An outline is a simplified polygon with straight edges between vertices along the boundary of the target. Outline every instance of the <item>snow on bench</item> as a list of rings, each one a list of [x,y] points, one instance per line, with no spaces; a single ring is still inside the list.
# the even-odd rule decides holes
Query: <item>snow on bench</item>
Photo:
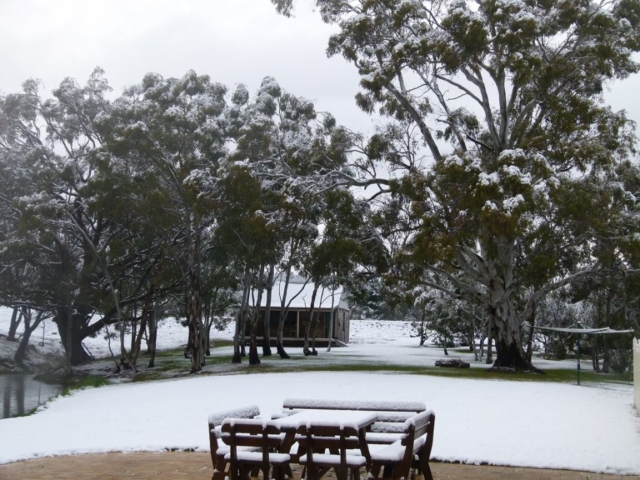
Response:
[[[221,426],[225,419],[230,418],[253,418],[260,415],[260,411],[258,405],[250,405],[250,406],[229,410],[214,413],[208,417],[208,426],[211,456],[214,472],[212,480],[223,480],[225,477],[225,470],[228,462],[223,458],[231,451],[228,446],[219,444],[218,440],[221,436]],[[246,450],[256,450],[255,448],[247,447]]]
[[[359,410],[389,412],[412,412],[419,413],[426,410],[426,405],[422,402],[374,401],[331,400],[307,399],[285,399],[283,403],[283,409],[317,409],[340,410]]]
[[[250,406],[224,411],[218,412],[213,414],[208,417],[208,422],[210,425],[217,426],[221,425],[225,419],[230,418],[253,418],[260,415],[260,411],[258,405],[250,405]]]

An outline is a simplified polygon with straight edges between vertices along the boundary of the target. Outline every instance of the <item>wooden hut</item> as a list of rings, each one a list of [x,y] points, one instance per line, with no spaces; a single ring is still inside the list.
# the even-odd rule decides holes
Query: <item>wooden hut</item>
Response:
[[[315,336],[317,346],[327,346],[330,337],[334,346],[349,343],[350,310],[343,287],[339,287],[333,290],[327,287],[320,286],[316,295],[314,311],[315,327],[315,332],[311,331],[310,340]],[[314,284],[300,279],[290,281],[284,303],[289,306],[283,329],[283,340],[286,345],[302,345],[309,320],[309,313]],[[272,296],[270,316],[270,334],[271,344],[275,345],[277,337],[278,325],[284,293],[284,282],[276,282],[272,291]],[[266,292],[264,292],[261,301],[261,319],[258,323],[258,329],[257,334],[261,342],[264,335],[264,319],[266,304]],[[257,292],[253,292],[251,302],[256,302]],[[249,332],[248,325],[245,334],[248,338]],[[330,328],[333,321],[333,330]]]

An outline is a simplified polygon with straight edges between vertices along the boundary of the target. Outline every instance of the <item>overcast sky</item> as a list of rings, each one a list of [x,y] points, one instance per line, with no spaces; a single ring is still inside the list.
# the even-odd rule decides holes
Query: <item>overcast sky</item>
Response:
[[[16,92],[26,78],[41,78],[48,94],[66,76],[74,77],[83,85],[95,66],[102,66],[115,93],[119,94],[124,86],[139,83],[145,73],[155,72],[167,77],[181,77],[187,70],[192,69],[230,87],[238,83],[246,83],[250,91],[256,91],[263,76],[274,76],[282,87],[294,94],[315,101],[318,110],[332,112],[339,122],[355,130],[368,131],[372,129],[372,121],[356,107],[353,98],[358,89],[358,77],[355,67],[339,57],[327,58],[325,53],[328,37],[336,28],[322,23],[317,12],[312,11],[311,0],[298,0],[295,19],[278,16],[270,0],[0,0],[0,93]],[[640,76],[612,85],[606,99],[616,109],[626,108],[630,117],[640,124]]]

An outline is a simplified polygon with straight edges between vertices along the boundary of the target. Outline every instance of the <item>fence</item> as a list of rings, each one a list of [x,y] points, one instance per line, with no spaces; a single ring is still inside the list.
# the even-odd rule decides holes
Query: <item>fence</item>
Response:
[[[634,401],[636,409],[640,414],[640,339],[633,339],[633,354],[634,362],[633,366],[634,374]]]

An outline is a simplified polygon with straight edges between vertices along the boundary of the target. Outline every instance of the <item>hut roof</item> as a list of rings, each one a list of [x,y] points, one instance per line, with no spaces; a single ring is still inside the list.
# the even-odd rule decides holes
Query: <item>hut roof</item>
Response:
[[[289,283],[287,294],[285,301],[288,304],[291,300],[290,309],[304,309],[309,308],[314,288],[314,284],[310,282],[307,283],[295,281]],[[321,285],[318,290],[316,297],[315,304],[315,309],[331,309],[333,303],[333,308],[349,309],[348,301],[347,303],[344,290],[341,286],[333,290],[328,287],[324,287]],[[279,309],[284,295],[285,283],[277,280],[274,286],[273,285],[271,307],[273,309]],[[253,290],[249,302],[253,306],[257,299],[257,291]],[[263,292],[260,307],[266,307],[266,292]]]

